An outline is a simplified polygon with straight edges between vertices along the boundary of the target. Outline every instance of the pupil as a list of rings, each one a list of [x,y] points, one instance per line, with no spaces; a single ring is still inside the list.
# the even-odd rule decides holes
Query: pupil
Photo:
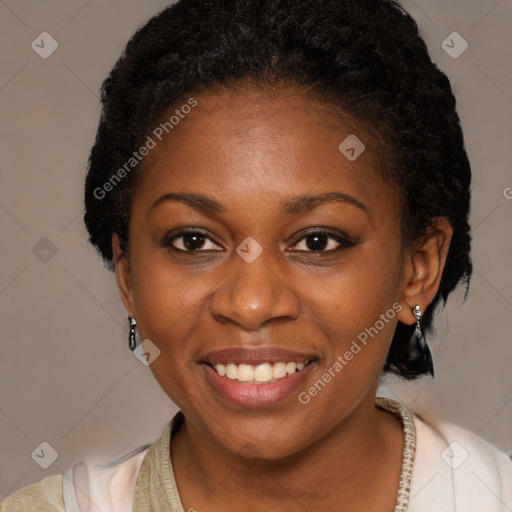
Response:
[[[199,234],[185,234],[183,240],[184,245],[187,249],[192,250],[197,249],[202,247],[204,243],[205,238],[203,235]]]
[[[327,246],[328,238],[325,234],[315,234],[313,235],[309,235],[306,239],[308,249],[314,251],[319,251],[323,250]],[[309,243],[312,239],[313,243]]]

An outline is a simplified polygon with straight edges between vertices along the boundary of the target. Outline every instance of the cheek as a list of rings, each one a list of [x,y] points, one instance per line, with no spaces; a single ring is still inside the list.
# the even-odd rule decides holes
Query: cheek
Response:
[[[384,264],[362,265],[363,260],[359,259],[360,266],[354,265],[350,271],[334,273],[331,278],[323,281],[323,286],[313,286],[315,280],[310,280],[308,290],[303,296],[309,310],[306,314],[312,316],[315,323],[325,335],[324,351],[326,358],[316,369],[308,386],[299,397],[301,404],[307,404],[311,411],[316,410],[315,415],[323,418],[325,425],[332,426],[375,384],[382,370],[396,326],[398,312],[401,308],[398,298],[396,279],[391,273],[385,271]]]
[[[398,260],[395,254],[375,254],[375,251],[361,251],[342,266],[320,275],[305,274],[298,280],[301,284],[301,296],[305,307],[317,322],[330,332],[330,340],[339,340],[341,348],[377,323],[380,338],[391,339],[396,321],[396,312],[393,306],[399,300],[399,285]],[[385,317],[381,322],[381,315]]]
[[[180,339],[184,336],[172,337],[171,334],[176,331],[186,334],[190,326],[197,322],[198,316],[196,312],[209,285],[205,277],[209,272],[199,272],[190,266],[173,263],[166,249],[160,245],[141,229],[134,229],[132,233],[133,247],[131,253],[132,277],[134,296],[137,313],[149,335],[153,335],[157,339]]]
[[[203,276],[194,275],[188,271],[169,264],[164,251],[152,251],[140,249],[144,244],[139,244],[139,249],[132,251],[133,285],[138,327],[141,339],[150,339],[160,350],[160,356],[151,364],[151,369],[166,391],[179,389],[189,376],[189,372],[194,366],[194,346],[190,341],[198,337],[195,332],[202,321],[205,296],[214,283]]]

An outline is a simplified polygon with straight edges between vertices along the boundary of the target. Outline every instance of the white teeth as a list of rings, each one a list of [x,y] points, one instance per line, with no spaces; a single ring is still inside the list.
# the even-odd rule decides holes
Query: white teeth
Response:
[[[238,380],[244,382],[249,382],[253,380],[255,372],[253,366],[245,364],[241,364],[239,365],[238,366]]]
[[[293,362],[290,362],[286,364],[286,370],[288,374],[292,374],[295,373],[297,366],[297,364]]]
[[[273,364],[269,363],[263,363],[255,366],[246,364],[217,364],[213,365],[219,374],[231,380],[236,380],[247,383],[266,383],[273,382],[303,369],[307,363],[299,362],[300,363],[292,362],[278,362]]]
[[[254,379],[258,382],[268,382],[272,380],[273,374],[273,370],[272,366],[268,363],[264,363],[259,365],[255,367],[254,372]]]
[[[278,362],[273,365],[273,378],[277,378],[276,379],[285,377],[287,375],[286,368],[286,364],[283,362]]]
[[[234,364],[227,364],[226,367],[226,377],[230,379],[235,380],[238,378],[238,366]]]

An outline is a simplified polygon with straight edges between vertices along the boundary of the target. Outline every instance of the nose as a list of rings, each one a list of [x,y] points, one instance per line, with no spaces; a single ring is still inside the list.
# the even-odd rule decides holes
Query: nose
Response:
[[[258,330],[264,324],[277,319],[285,319],[292,320],[298,317],[300,310],[300,301],[291,284],[286,282],[286,278],[272,262],[269,252],[264,250],[255,260],[249,263],[237,254],[233,257],[232,267],[221,281],[213,293],[210,300],[210,312],[216,320],[223,323],[232,322],[247,330]]]

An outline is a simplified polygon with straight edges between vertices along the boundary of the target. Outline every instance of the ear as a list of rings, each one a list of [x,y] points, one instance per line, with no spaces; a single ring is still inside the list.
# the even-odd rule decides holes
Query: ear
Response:
[[[120,240],[117,234],[112,234],[112,243],[114,259],[116,277],[121,298],[124,305],[129,315],[135,318],[135,304],[132,283],[130,262],[128,256],[121,248]]]
[[[447,257],[453,232],[453,229],[446,218],[441,217],[435,219],[425,238],[420,244],[406,253],[405,259],[404,286],[401,299],[402,309],[399,313],[398,320],[406,324],[412,325],[417,321],[412,312],[415,305],[419,305],[423,313],[437,294]]]

